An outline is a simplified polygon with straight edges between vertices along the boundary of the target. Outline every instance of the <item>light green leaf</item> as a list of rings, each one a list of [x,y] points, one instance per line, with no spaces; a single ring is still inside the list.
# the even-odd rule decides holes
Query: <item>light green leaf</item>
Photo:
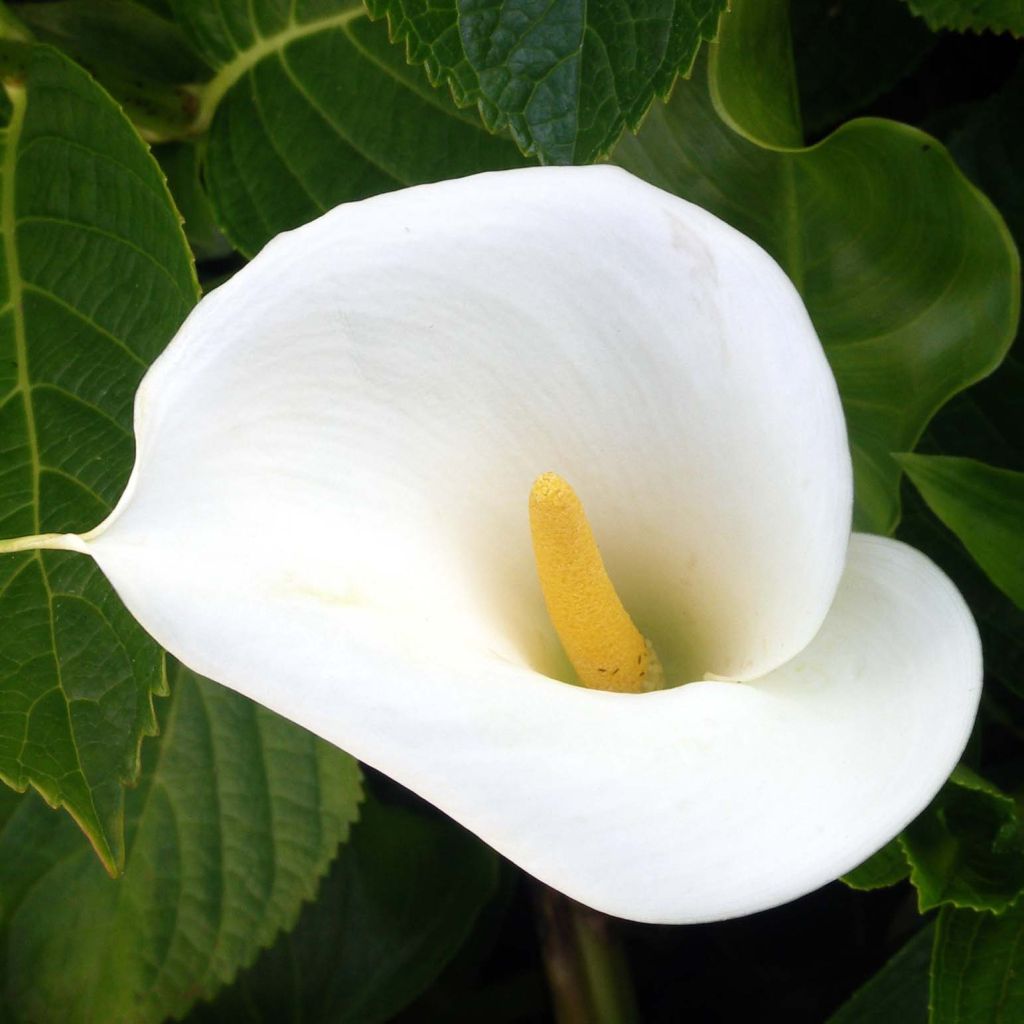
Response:
[[[852,888],[865,891],[892,886],[908,877],[910,872],[910,867],[900,841],[897,837],[888,843],[857,868],[842,877],[842,881]]]
[[[934,927],[927,926],[916,934],[828,1020],[826,1024],[928,1024],[929,966],[934,938]]]
[[[390,45],[385,24],[372,24],[358,0],[298,0],[293,15],[273,0],[174,0],[177,20],[199,50],[218,70],[199,91],[200,111],[196,129],[209,125],[205,170],[205,184],[222,228],[239,250],[251,256],[275,234],[311,220],[334,205],[410,185],[526,163],[510,140],[487,134],[474,112],[458,110],[448,94],[432,89],[420,69],[406,64],[401,48]]]
[[[317,901],[305,908],[295,930],[284,936],[212,1004],[197,1006],[187,1024],[281,1024],[307,1022],[338,1024],[372,1024],[389,1020],[430,984],[466,940],[484,903],[493,895],[497,882],[497,857],[492,851],[448,819],[368,800],[351,837],[322,886]]]
[[[523,152],[555,164],[588,163],[608,153],[626,126],[636,129],[654,99],[668,95],[677,73],[688,74],[701,43],[714,37],[726,0],[671,0],[654,6],[641,0],[623,0],[616,4],[582,4],[572,0],[455,0],[427,5],[411,0],[367,0],[373,17],[387,16],[393,38],[406,43],[411,61],[424,64],[434,84],[449,84],[460,103],[477,103],[485,123],[494,131],[508,127]]]
[[[854,460],[857,526],[877,532],[891,532],[898,518],[900,469],[889,452],[911,450],[935,411],[955,393],[993,370],[1006,352],[1018,321],[1020,284],[1019,257],[999,214],[963,177],[939,142],[910,127],[873,118],[848,123],[813,148],[791,149],[758,145],[726,124],[711,99],[732,103],[729,119],[756,138],[758,126],[750,124],[760,103],[735,104],[736,87],[710,86],[702,72],[690,82],[679,82],[668,105],[653,109],[638,137],[624,139],[615,152],[616,162],[724,218],[770,251],[801,291],[838,380],[849,427]],[[734,79],[730,54],[756,57],[757,47],[730,37],[746,25],[747,0],[735,0],[710,67],[720,80]],[[769,21],[761,9],[757,45],[777,55],[785,50],[768,41]],[[761,78],[749,69],[735,81],[755,83]],[[776,17],[773,32],[785,32],[785,18]]]
[[[930,1024],[1016,1024],[1024,1018],[1024,908],[1017,907],[1000,916],[944,907],[938,919],[932,966],[930,1001],[931,1009]]]
[[[136,385],[195,301],[197,288],[190,256],[160,171],[127,119],[85,73],[53,50],[34,50],[25,87],[11,87],[3,146],[0,228],[3,234],[0,331],[0,539],[47,532],[84,531],[100,523],[119,496],[133,463],[132,408]],[[0,555],[0,778],[20,790],[31,784],[52,804],[65,806],[89,836],[106,868],[115,873],[123,864],[123,784],[136,778],[140,739],[155,729],[151,697],[165,688],[162,653],[132,619],[90,560],[58,551]]]
[[[960,457],[913,455],[907,454],[896,458],[934,513],[956,535],[987,574],[1020,608],[1024,609],[1024,474],[986,465],[975,460]]]
[[[1018,37],[1024,34],[1024,5],[1018,0],[906,0],[911,10],[923,18],[933,30],[950,29],[961,31],[971,30],[977,32],[988,30],[995,32],[1008,32]]]
[[[185,1013],[198,998],[210,996],[296,920],[302,902],[312,897],[356,814],[361,792],[358,767],[350,757],[239,695],[179,668],[174,675],[171,699],[160,702],[162,741],[145,745],[141,784],[128,797],[128,861],[123,879],[108,879],[69,822],[46,811],[34,796],[27,796],[0,828],[0,985],[18,1020],[42,1024],[90,1024],[119,1021],[147,1024]]]
[[[902,833],[901,842],[912,868],[911,880],[917,889],[919,909],[922,913],[942,904],[977,910],[1005,911],[1024,890],[1024,833],[1014,800],[968,769],[960,767],[928,808]]]

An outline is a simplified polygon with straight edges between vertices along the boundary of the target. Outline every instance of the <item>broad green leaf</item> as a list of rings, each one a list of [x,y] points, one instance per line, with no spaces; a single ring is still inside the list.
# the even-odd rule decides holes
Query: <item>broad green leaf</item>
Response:
[[[914,17],[905,5],[891,0],[793,0],[791,7],[794,54],[804,126],[811,137],[816,136],[862,110],[915,70],[939,39],[919,19]]]
[[[902,846],[898,838],[892,840],[857,868],[842,877],[842,881],[852,888],[865,891],[892,886],[909,877],[910,867]]]
[[[241,252],[252,255],[275,234],[308,221],[338,204],[409,185],[525,163],[510,140],[487,134],[474,112],[458,110],[447,93],[432,89],[420,69],[407,65],[401,48],[390,45],[385,24],[372,24],[358,0],[297,0],[291,21],[286,6],[270,0],[173,0],[177,19],[196,47],[218,71],[199,91],[200,113],[196,128],[209,125],[205,171],[206,186],[222,229]]]
[[[928,926],[917,933],[868,981],[834,1014],[828,1019],[827,1024],[928,1024],[929,967],[934,939],[934,927]]]
[[[1016,907],[1001,916],[944,908],[938,919],[932,966],[930,997],[931,1012],[930,1024],[1016,1024],[1024,1019],[1024,907]]]
[[[1018,37],[1024,34],[1024,5],[1018,0],[905,0],[913,12],[923,18],[933,30],[950,29],[961,31],[971,30],[977,32],[988,30],[995,32],[1008,32]]]
[[[787,149],[756,144],[727,125],[711,101],[730,102],[735,90],[712,89],[701,71],[689,82],[679,82],[668,105],[653,109],[638,137],[622,139],[614,160],[648,180],[712,211],[764,246],[779,262],[802,293],[839,383],[854,456],[857,526],[877,532],[891,532],[898,518],[900,469],[889,453],[911,450],[934,412],[956,392],[991,372],[1006,353],[1016,327],[1020,298],[1019,257],[1004,224],[992,205],[965,180],[939,142],[911,127],[873,118],[848,123],[813,148]],[[756,53],[758,48],[734,43],[729,33],[743,28],[747,0],[736,0],[734,13],[723,20],[719,50],[710,64],[718,78],[731,77],[729,54]],[[753,99],[744,107],[733,106],[730,120],[736,124],[758,107]],[[768,43],[764,25],[758,42],[769,52],[782,52]],[[758,76],[749,70],[741,80],[756,83]],[[785,20],[776,18],[774,31],[784,31]]]
[[[484,121],[494,131],[508,127],[523,152],[555,164],[586,163],[600,158],[612,148],[625,127],[636,129],[655,98],[667,96],[678,73],[688,74],[702,42],[714,38],[726,0],[667,0],[654,4],[641,0],[622,0],[614,4],[582,4],[574,0],[450,0],[428,5],[412,0],[366,0],[373,17],[388,17],[392,38],[405,43],[411,60],[424,64],[433,83],[449,85],[460,104],[477,103]]]
[[[497,881],[497,859],[493,852],[448,819],[367,800],[359,822],[323,884],[316,902],[305,908],[294,931],[285,935],[211,1004],[196,1007],[188,1024],[218,1024],[223,1021],[251,1024],[365,1024],[386,1021],[424,990],[464,943],[484,903],[493,895]]]
[[[898,461],[938,518],[953,531],[987,574],[1020,608],[1024,609],[1024,474],[986,465],[973,459],[944,456],[901,455]]]
[[[719,115],[732,129],[751,141],[765,146],[800,147],[803,137],[789,23],[789,0],[742,1],[731,4],[716,44],[709,48],[707,80],[713,103]]]
[[[932,803],[902,834],[901,841],[912,868],[911,879],[918,891],[919,908],[922,913],[942,904],[951,904],[956,907],[1001,912],[1007,909],[1024,889],[1024,832],[1014,799],[962,766],[956,770],[949,781]]]
[[[136,385],[196,300],[197,287],[188,249],[161,173],[129,122],[85,73],[53,50],[34,50],[25,86],[8,86],[8,121],[2,137],[0,224],[3,236],[0,329],[0,539],[47,532],[85,531],[99,524],[120,495],[133,463],[132,410]],[[165,691],[163,654],[132,619],[90,559],[62,552],[0,554],[0,778],[20,791],[32,784],[53,806],[64,805],[87,834],[109,872],[123,866],[123,784],[137,777],[140,738],[156,729],[151,695]]]
[[[178,668],[170,699],[160,702],[161,741],[145,745],[142,779],[128,797],[128,860],[123,878],[114,881],[104,874],[72,826],[29,794],[0,827],[0,984],[18,1020],[42,1024],[93,1024],[118,1021],[157,1024],[169,1015],[183,1015],[198,998],[209,997],[295,921],[302,902],[311,898],[356,815],[361,793],[358,767],[350,757],[239,695]]]

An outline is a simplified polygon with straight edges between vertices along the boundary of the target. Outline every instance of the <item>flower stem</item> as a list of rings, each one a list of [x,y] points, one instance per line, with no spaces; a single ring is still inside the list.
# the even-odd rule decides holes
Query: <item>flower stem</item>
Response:
[[[550,888],[544,887],[539,894],[538,904],[543,957],[558,1024],[637,1024],[639,1017],[625,956],[614,935],[614,922],[604,915],[583,906]]]
[[[52,533],[28,536],[6,540],[0,540],[0,555],[33,550],[50,549],[73,551],[85,553],[87,549],[83,541],[77,534],[56,534]]]

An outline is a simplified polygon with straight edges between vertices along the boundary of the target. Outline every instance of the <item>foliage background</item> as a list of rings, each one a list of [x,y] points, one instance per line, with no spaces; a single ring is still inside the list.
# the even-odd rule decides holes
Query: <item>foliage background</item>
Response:
[[[213,288],[276,234],[343,202],[405,185],[535,162],[614,161],[726,218],[770,250],[802,291],[839,381],[855,453],[858,526],[900,536],[929,553],[962,587],[982,628],[988,675],[981,716],[964,764],[920,820],[848,879],[778,910],[718,925],[670,929],[602,921],[597,934],[633,984],[619,980],[619,1019],[734,1021],[774,1008],[790,1022],[1010,1022],[1024,1019],[1024,841],[1017,798],[1024,782],[1024,501],[1017,240],[1024,238],[1022,8],[1011,0],[733,0],[622,0],[617,4],[473,0],[121,0],[24,1],[0,7],[3,140],[0,198],[4,274],[0,329],[0,536],[90,528],[116,500],[132,463],[131,402],[136,384],[201,292]],[[0,823],[0,1021],[212,1021],[535,1021],[566,1011],[556,973],[586,980],[535,884],[430,807],[292,725],[173,664],[138,630],[98,573],[72,554],[35,552],[0,556]]]

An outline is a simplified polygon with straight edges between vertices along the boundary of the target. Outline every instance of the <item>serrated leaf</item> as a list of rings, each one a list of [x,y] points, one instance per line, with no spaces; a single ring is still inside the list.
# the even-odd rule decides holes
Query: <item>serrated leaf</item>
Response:
[[[934,928],[929,925],[916,934],[828,1020],[826,1024],[928,1024],[929,967],[934,939]]]
[[[0,224],[3,234],[0,339],[0,539],[45,532],[85,531],[103,519],[119,496],[133,464],[132,407],[135,389],[150,361],[161,351],[195,301],[197,288],[190,255],[160,171],[127,119],[86,74],[54,50],[34,49],[25,85],[10,86],[9,120],[4,133]],[[130,616],[92,562],[73,553],[37,552],[0,555],[0,776],[18,790],[32,784],[51,804],[65,806],[86,832],[109,872],[123,865],[123,784],[136,778],[140,738],[155,731],[151,696],[164,690],[163,654]]]
[[[1024,34],[1024,7],[1019,0],[905,0],[913,12],[923,18],[932,30],[949,29],[960,31],[971,30],[977,32],[988,30],[995,32],[1008,32],[1018,37]]]
[[[388,16],[393,38],[406,44],[411,59],[424,64],[433,82],[449,84],[460,103],[476,103],[486,124],[493,130],[509,129],[523,152],[554,164],[589,163],[608,153],[626,126],[635,130],[655,98],[667,96],[678,73],[687,74],[702,42],[714,38],[726,0],[667,0],[653,5],[645,0],[621,0],[616,4],[581,4],[573,0],[447,0],[442,4],[423,5],[411,0],[367,0],[373,17]]]
[[[510,140],[489,135],[472,111],[460,111],[446,93],[432,89],[420,69],[407,65],[400,48],[390,45],[384,24],[372,24],[358,0],[305,0],[294,5],[294,16],[272,0],[174,0],[176,17],[195,45],[218,71],[201,89],[199,127],[209,124],[205,170],[206,186],[222,229],[241,252],[252,255],[275,234],[306,222],[337,204],[410,185],[526,163]]]
[[[484,903],[493,895],[497,882],[497,857],[492,851],[451,821],[423,811],[413,811],[367,800],[358,825],[323,884],[317,901],[304,909],[298,924],[211,1004],[196,1007],[187,1024],[215,1024],[228,1020],[242,1024],[372,1024],[389,1020],[431,983],[466,940]]]
[[[945,456],[907,455],[898,456],[898,461],[937,517],[954,532],[985,572],[1020,608],[1024,609],[1024,474],[986,465],[973,459]]]
[[[35,797],[28,795],[0,828],[0,959],[2,988],[18,1020],[42,1024],[93,1024],[100,1021],[158,1022],[186,1012],[199,997],[210,996],[296,920],[302,901],[311,898],[356,815],[361,792],[358,767],[350,757],[239,695],[179,668],[174,675],[171,699],[161,702],[162,741],[145,746],[142,781],[128,798],[128,864],[122,880],[107,878],[68,821],[48,813]]]
[[[1024,908],[1017,907],[1000,916],[943,908],[937,923],[930,988],[931,1024],[1015,1024],[1024,1018]]]
[[[908,877],[910,873],[910,866],[898,837],[888,843],[857,868],[843,876],[841,880],[850,887],[858,890],[867,891],[892,886]]]
[[[1003,912],[1014,902],[1024,888],[1024,833],[1014,800],[966,768],[960,766],[932,803],[902,834],[901,841],[911,866],[911,880],[917,889],[919,909],[922,913],[945,903],[962,908]]]
[[[911,450],[931,416],[953,394],[994,370],[1010,345],[1019,314],[1019,257],[1003,222],[990,203],[967,182],[939,142],[908,126],[872,118],[847,123],[815,147],[788,150],[754,143],[727,125],[711,101],[715,90],[701,72],[690,82],[679,82],[669,104],[653,110],[639,136],[622,140],[614,160],[650,181],[695,202],[728,221],[772,253],[801,291],[835,372],[844,403],[854,456],[857,526],[862,529],[889,533],[898,519],[900,470],[889,452]],[[731,75],[729,55],[758,52],[752,44],[734,42],[731,32],[744,29],[746,0],[735,0],[733,13],[724,20],[713,68],[720,79]],[[748,119],[759,104],[754,101],[731,114],[732,123]],[[757,43],[769,52],[781,52],[766,39],[769,23],[764,20]],[[773,32],[785,32],[785,18],[776,17]],[[757,82],[758,74],[747,69],[740,81]],[[746,124],[745,134],[757,136],[758,126]]]

